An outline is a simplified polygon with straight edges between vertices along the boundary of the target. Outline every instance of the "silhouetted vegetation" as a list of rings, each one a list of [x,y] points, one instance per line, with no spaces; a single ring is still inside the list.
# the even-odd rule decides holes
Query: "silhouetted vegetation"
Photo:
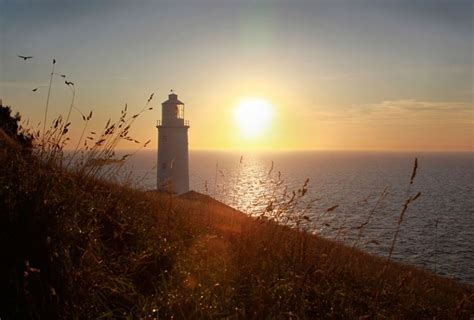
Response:
[[[194,193],[179,197],[166,194],[139,191],[103,180],[98,159],[111,159],[117,139],[129,136],[114,128],[127,128],[130,123],[123,117],[115,124],[108,123],[104,130],[70,169],[65,169],[62,152],[37,152],[27,157],[12,144],[22,134],[16,126],[13,131],[2,128],[11,138],[1,138],[0,161],[0,227],[2,260],[0,272],[2,301],[0,311],[1,319],[110,318],[225,318],[229,319],[302,318],[382,318],[389,317],[412,318],[469,318],[474,312],[472,287],[419,269],[367,254],[353,248],[321,238],[280,223],[285,210],[294,210],[294,201],[305,193],[306,184],[287,201],[271,203],[260,218],[249,217],[206,196]],[[400,216],[400,224],[408,205],[420,195],[409,196]],[[42,150],[62,150],[56,146],[42,146]],[[97,159],[93,164],[87,163],[88,159]],[[45,139],[51,143],[59,139]]]
[[[31,151],[32,145],[32,141],[33,137],[29,134],[20,130],[20,125],[21,117],[19,113],[17,113],[13,116],[11,113],[12,111],[9,106],[4,106],[0,104],[0,148],[6,148],[6,145],[9,144],[11,148],[20,148],[24,151]]]

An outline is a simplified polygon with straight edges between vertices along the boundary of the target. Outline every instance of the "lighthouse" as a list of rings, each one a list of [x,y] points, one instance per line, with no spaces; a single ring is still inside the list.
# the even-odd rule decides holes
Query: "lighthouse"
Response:
[[[157,189],[160,190],[181,194],[189,191],[188,147],[188,137],[189,121],[184,119],[184,103],[179,100],[177,95],[171,91],[166,101],[162,103],[162,118],[157,122],[158,136]]]

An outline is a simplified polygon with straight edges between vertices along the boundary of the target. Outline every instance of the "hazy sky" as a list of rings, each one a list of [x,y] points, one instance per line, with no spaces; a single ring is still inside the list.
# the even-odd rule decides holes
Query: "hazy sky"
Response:
[[[30,89],[47,84],[52,58],[57,59],[56,70],[76,83],[76,106],[86,113],[94,109],[93,129],[102,127],[109,117],[116,119],[125,103],[133,110],[141,110],[151,92],[155,92],[154,109],[137,121],[132,135],[140,140],[152,139],[151,148],[156,148],[156,120],[160,118],[161,105],[172,87],[186,105],[186,118],[192,123],[189,135],[191,149],[241,149],[245,148],[298,149],[433,150],[473,150],[474,131],[473,90],[473,1],[397,1],[393,0],[363,1],[113,1],[0,1],[0,98],[35,124],[42,120],[47,88],[40,88],[35,94]],[[255,139],[242,138],[235,125],[233,108],[244,97],[258,97],[268,100],[274,108],[273,122],[265,135]],[[61,79],[56,78],[52,92],[50,119],[68,110],[71,94]],[[74,113],[72,139],[77,138],[81,128],[80,115]],[[23,62],[16,54],[33,55],[33,59]]]

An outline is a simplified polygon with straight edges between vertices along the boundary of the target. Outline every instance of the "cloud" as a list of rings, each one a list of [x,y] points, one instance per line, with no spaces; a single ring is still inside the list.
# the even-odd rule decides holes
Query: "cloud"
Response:
[[[443,102],[423,101],[412,99],[405,99],[403,100],[388,100],[377,103],[370,104],[354,105],[338,109],[337,111],[320,111],[315,114],[318,121],[338,123],[362,123],[395,124],[420,124],[434,122],[438,123],[441,121],[447,123],[474,124],[474,108],[473,103],[467,102]]]
[[[378,108],[394,110],[418,112],[434,111],[439,112],[459,112],[472,111],[473,106],[472,103],[460,102],[438,102],[420,101],[412,99],[404,100],[384,101],[378,104],[368,105],[374,108]]]

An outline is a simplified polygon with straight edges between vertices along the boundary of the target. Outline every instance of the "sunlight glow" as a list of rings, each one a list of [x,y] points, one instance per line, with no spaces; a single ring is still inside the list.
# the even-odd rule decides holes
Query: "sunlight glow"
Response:
[[[273,108],[269,102],[260,98],[250,97],[252,98],[246,98],[240,101],[234,110],[235,120],[238,128],[239,128],[241,136],[245,138],[254,138],[262,135],[271,124],[273,113]]]

